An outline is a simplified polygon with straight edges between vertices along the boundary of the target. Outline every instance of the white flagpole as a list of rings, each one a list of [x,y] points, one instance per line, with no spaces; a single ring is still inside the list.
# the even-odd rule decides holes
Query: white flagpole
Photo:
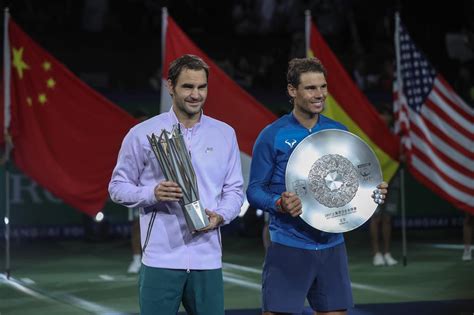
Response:
[[[310,57],[310,41],[311,23],[311,11],[309,10],[305,10],[305,51],[306,57]]]
[[[161,74],[160,81],[161,83],[160,108],[159,112],[161,113],[166,111],[169,109],[170,99],[169,95],[168,95],[166,86],[164,83],[163,79],[165,76],[164,70],[165,66],[166,41],[168,14],[167,7],[162,7],[162,18],[161,41]]]
[[[5,215],[4,219],[5,229],[4,233],[5,239],[5,271],[7,280],[10,276],[11,269],[10,264],[10,206],[9,193],[10,189],[9,184],[10,182],[9,177],[9,157],[12,144],[8,131],[10,125],[11,115],[10,106],[11,108],[10,97],[11,90],[10,92],[11,67],[9,37],[8,32],[9,12],[8,8],[5,8],[4,13],[4,43],[3,48],[4,64],[4,130],[3,132],[5,141],[4,166],[4,177],[5,188],[4,192],[5,204]]]
[[[406,266],[407,264],[407,250],[406,227],[406,221],[405,188],[405,168],[404,161],[401,161],[400,172],[400,197],[401,215],[402,237],[402,245],[403,265]],[[395,40],[396,62],[396,70],[398,90],[400,91],[403,87],[403,82],[401,74],[401,67],[400,44],[400,21],[399,12],[396,12],[395,17]]]

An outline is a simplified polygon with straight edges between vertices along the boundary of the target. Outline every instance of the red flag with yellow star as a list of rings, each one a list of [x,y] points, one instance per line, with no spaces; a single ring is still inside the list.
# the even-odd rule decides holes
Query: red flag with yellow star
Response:
[[[133,117],[100,95],[81,81],[63,65],[39,46],[10,19],[9,24],[9,42],[11,57],[11,117],[10,132],[13,142],[12,158],[17,167],[39,184],[70,205],[90,215],[94,215],[101,210],[108,196],[107,188],[123,136],[137,122]]]

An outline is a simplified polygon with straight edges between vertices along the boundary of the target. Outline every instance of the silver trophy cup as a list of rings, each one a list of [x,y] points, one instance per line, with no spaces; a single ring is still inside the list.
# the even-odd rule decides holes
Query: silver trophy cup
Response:
[[[167,181],[172,181],[178,184],[182,190],[183,196],[180,201],[189,230],[193,233],[205,227],[209,224],[209,220],[200,201],[196,176],[192,165],[189,151],[187,150],[179,124],[175,124],[170,132],[164,129],[158,137],[154,134],[147,136],[152,149],[158,161]]]

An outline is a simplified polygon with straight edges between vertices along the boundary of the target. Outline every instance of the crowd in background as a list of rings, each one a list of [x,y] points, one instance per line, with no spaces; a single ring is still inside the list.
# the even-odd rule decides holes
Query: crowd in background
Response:
[[[288,59],[305,56],[304,39],[304,12],[309,9],[319,30],[357,84],[377,107],[384,108],[390,106],[394,66],[394,46],[393,41],[394,13],[398,10],[414,38],[432,62],[468,103],[474,103],[474,55],[474,23],[470,17],[474,11],[473,1],[460,1],[454,6],[430,6],[429,10],[421,4],[414,4],[407,1],[387,1],[382,3],[359,0],[258,0],[204,1],[126,0],[122,1],[100,0],[50,0],[46,1],[17,0],[0,2],[4,7],[9,5],[12,16],[24,30],[93,87],[110,90],[127,90],[160,89],[160,65],[161,7],[168,6],[169,13],[187,34],[228,74],[240,85],[262,100],[270,108],[274,99],[269,95],[280,92]],[[271,108],[278,113],[281,108]]]

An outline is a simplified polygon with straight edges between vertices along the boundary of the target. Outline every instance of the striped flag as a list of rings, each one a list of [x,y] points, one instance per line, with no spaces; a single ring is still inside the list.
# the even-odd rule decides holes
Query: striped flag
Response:
[[[327,70],[328,74],[327,78],[329,94],[326,100],[327,105],[325,109],[324,114],[329,117],[344,124],[353,133],[364,139],[374,151],[381,165],[384,180],[389,181],[397,171],[399,165],[398,158],[399,143],[398,138],[391,133],[388,126],[383,122],[375,108],[358,88],[329,47],[310,19],[310,15],[307,15],[306,23],[307,45],[307,55],[318,57]]]
[[[208,81],[209,89],[207,100],[203,108],[205,114],[212,117],[225,122],[230,125],[235,129],[238,142],[241,153],[242,170],[245,184],[245,189],[247,187],[250,168],[252,149],[258,135],[265,126],[274,121],[277,117],[270,111],[244,90],[218,67],[200,48],[198,48],[167,13],[166,8],[163,11],[163,42],[164,46],[163,71],[161,95],[161,112],[168,110],[171,106],[171,98],[166,87],[167,75],[169,63],[184,54],[192,54],[200,57],[210,66],[209,83]],[[242,216],[249,205],[245,200],[241,214]]]
[[[397,63],[396,81],[394,85],[394,110],[396,118],[396,129],[401,135],[409,169],[415,178],[458,208],[474,214],[474,110],[467,105],[456,93],[444,78],[437,72],[424,55],[416,46],[397,15],[396,19],[395,40]]]

